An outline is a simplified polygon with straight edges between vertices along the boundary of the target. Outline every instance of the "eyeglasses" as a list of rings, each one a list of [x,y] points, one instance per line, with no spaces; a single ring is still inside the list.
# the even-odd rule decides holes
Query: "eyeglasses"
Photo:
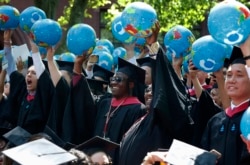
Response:
[[[145,88],[145,93],[153,92],[152,91],[152,86],[151,85]]]
[[[119,83],[127,79],[123,77],[119,77],[115,76],[117,77],[110,77],[110,82],[116,81],[115,82]]]

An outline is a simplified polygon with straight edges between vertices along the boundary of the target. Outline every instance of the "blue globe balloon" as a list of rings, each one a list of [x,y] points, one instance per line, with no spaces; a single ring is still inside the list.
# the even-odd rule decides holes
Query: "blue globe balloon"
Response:
[[[113,64],[114,64],[112,55],[109,53],[104,51],[100,51],[95,54],[98,55],[99,57],[98,65],[110,71],[112,70]]]
[[[106,39],[101,39],[96,41],[96,46],[105,46],[107,49],[108,47],[108,49],[111,55],[113,53],[114,47],[114,46],[110,40]]]
[[[170,49],[172,50],[175,57],[178,58],[181,56],[185,56],[189,54],[190,54],[192,48],[192,44],[195,40],[195,38],[193,34],[190,30],[185,27],[181,25],[177,25],[173,27],[165,34],[164,39],[164,44],[167,49],[171,48]]]
[[[61,54],[56,54],[53,56],[54,60],[60,60]]]
[[[51,19],[42,19],[37,21],[36,21],[31,28],[30,35],[34,42],[39,46],[44,47],[53,46],[57,44],[60,40],[62,36],[62,31],[61,27],[59,23]]]
[[[243,113],[240,123],[240,129],[242,134],[246,139],[250,140],[250,107],[248,107],[248,109]]]
[[[38,8],[34,6],[31,6],[27,8],[22,11],[20,15],[20,23],[19,25],[22,30],[28,33],[29,33],[32,26],[35,22],[42,19],[46,19],[46,15],[44,11],[39,8]]]
[[[96,35],[95,31],[90,25],[82,23],[80,23],[71,27],[68,32],[67,35],[66,43],[69,51],[73,53],[78,56],[83,54],[84,53],[91,54],[93,50],[96,45]]]
[[[113,21],[112,20],[111,27],[112,33],[114,37],[114,38],[123,43],[129,44],[134,42],[136,39],[135,37],[131,35],[127,32],[125,30],[122,25],[121,18],[120,14],[118,17],[117,15]]]
[[[75,56],[73,53],[69,52],[64,52],[66,53],[62,53],[59,58],[60,61],[74,62],[76,57]]]
[[[170,62],[171,64],[172,62],[172,51],[168,49],[167,49],[165,53],[165,54],[167,58]]]
[[[227,50],[226,54],[226,58],[229,59],[230,59],[233,49],[233,46],[231,45],[226,45],[227,49],[225,50]]]
[[[125,30],[125,31],[134,36],[144,38],[150,36],[152,33],[152,27],[154,27],[157,20],[157,16],[156,12],[154,8],[148,4],[143,2],[132,2],[126,6],[121,15],[121,19],[123,27]]]
[[[189,59],[191,58],[190,55],[188,55],[183,58],[182,66],[182,70],[183,74],[189,73],[188,67],[189,65]]]
[[[106,47],[102,45],[98,45],[97,47],[96,45],[92,53],[93,54],[95,54],[100,51],[104,51],[108,53],[110,53],[110,50]]]
[[[191,57],[195,66],[200,70],[204,71],[205,72],[213,72],[218,70],[223,67],[225,58],[226,58],[227,52],[227,46],[224,44],[220,43],[214,39],[213,39],[211,35],[207,35],[198,39],[193,43],[192,48]]]
[[[14,7],[7,5],[4,5],[0,6],[0,29],[3,30],[13,29],[17,28],[19,24],[19,20],[20,14],[18,10]]]
[[[142,50],[143,50],[146,43],[146,42],[145,38],[137,38],[135,42],[135,45],[134,50],[139,54],[140,54]]]
[[[41,47],[39,46],[38,48],[41,55],[45,55],[46,57],[47,53],[47,49],[45,47]]]
[[[244,5],[241,3],[237,1],[224,1],[215,5],[210,11],[210,12],[208,16],[208,23],[207,21],[209,33],[213,36],[214,40],[215,39],[219,42],[231,45],[238,45],[244,42],[249,35],[250,31],[250,12],[248,8]]]
[[[118,65],[118,57],[125,59],[127,59],[127,53],[125,48],[121,47],[118,47],[114,49],[112,56],[113,56],[114,64],[115,66]]]

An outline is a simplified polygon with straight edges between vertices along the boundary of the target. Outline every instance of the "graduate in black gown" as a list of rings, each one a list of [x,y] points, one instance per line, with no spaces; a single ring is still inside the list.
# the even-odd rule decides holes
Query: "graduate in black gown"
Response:
[[[53,97],[51,109],[47,124],[47,126],[51,129],[60,137],[62,133],[62,123],[65,109],[67,101],[69,96],[70,90],[70,84],[72,77],[73,67],[74,63],[72,62],[62,61],[58,61],[54,60],[54,49],[50,46],[47,50],[47,59],[46,63],[51,77],[55,91],[54,97]]]
[[[4,31],[4,44],[5,56],[8,61],[8,65],[7,72],[10,78],[10,93],[8,99],[8,112],[9,110],[8,118],[11,123],[15,126],[19,126],[23,128],[29,132],[33,134],[43,131],[47,121],[49,115],[49,111],[51,107],[52,98],[54,93],[53,85],[50,78],[49,73],[45,69],[45,67],[41,59],[40,54],[36,45],[31,40],[32,53],[32,57],[34,65],[29,67],[27,73],[26,77],[19,73],[16,68],[14,59],[11,53],[11,30]]]
[[[74,63],[73,74],[72,80],[70,84],[70,91],[66,106],[64,113],[62,127],[62,135],[61,137],[64,141],[72,143],[76,145],[80,144],[85,141],[93,137],[94,125],[96,113],[96,109],[94,99],[85,76],[83,73],[82,66],[83,62],[87,59],[87,54],[77,55]]]
[[[99,102],[97,109],[98,110],[96,118],[95,129],[94,134],[101,137],[106,138],[116,143],[120,143],[123,136],[133,124],[136,121],[146,113],[145,105],[141,103],[137,97],[136,92],[133,90],[137,89],[138,84],[144,84],[145,78],[145,71],[139,67],[123,59],[118,58],[118,69],[113,77],[110,78],[110,86],[112,93],[113,97],[104,99]],[[116,153],[110,153],[111,156],[115,163],[117,163],[118,154],[118,150],[116,150]]]
[[[215,149],[221,153],[222,155],[221,159],[219,160],[217,164],[222,165],[222,164],[231,165],[239,164],[241,165],[250,163],[250,155],[245,144],[244,143],[241,138],[240,123],[242,116],[245,111],[249,106],[250,92],[250,79],[249,75],[250,71],[250,62],[249,58],[250,48],[250,36],[240,47],[242,51],[244,58],[240,57],[239,53],[237,59],[233,60],[227,71],[226,76],[225,85],[225,89],[228,95],[231,99],[231,106],[219,113],[213,116],[209,121],[206,129],[202,139],[202,145],[204,149],[208,150]]]

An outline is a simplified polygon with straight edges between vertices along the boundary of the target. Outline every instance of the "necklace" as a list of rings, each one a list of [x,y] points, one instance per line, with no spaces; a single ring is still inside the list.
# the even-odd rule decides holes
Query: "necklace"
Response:
[[[112,102],[110,105],[108,113],[106,119],[103,132],[104,136],[105,139],[109,139],[106,137],[108,124],[111,117],[111,115],[112,117],[114,113],[119,109],[122,104],[126,101],[127,97],[125,98],[124,98],[118,106],[111,112],[112,106],[111,108]]]

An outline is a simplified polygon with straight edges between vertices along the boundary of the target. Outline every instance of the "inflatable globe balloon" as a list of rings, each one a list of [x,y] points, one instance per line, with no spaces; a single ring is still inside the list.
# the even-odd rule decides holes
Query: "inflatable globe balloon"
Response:
[[[95,46],[94,50],[93,50],[92,54],[95,54],[100,51],[104,51],[108,53],[110,53],[110,51],[107,47],[100,45],[99,46]]]
[[[112,20],[111,26],[111,30],[114,37],[116,39],[122,43],[129,44],[134,42],[136,38],[128,33],[129,32],[126,32],[122,25],[121,18],[120,14],[118,17],[117,15],[113,21]]]
[[[61,54],[55,54],[53,57],[54,60],[60,60]]]
[[[0,6],[0,29],[3,30],[13,29],[17,28],[19,24],[19,20],[20,14],[18,10],[14,7],[7,5],[4,5]]]
[[[53,46],[57,44],[60,40],[62,36],[62,31],[61,27],[58,22],[55,21],[51,19],[43,19],[36,21],[31,28],[30,35],[34,42],[39,46],[44,47]]]
[[[227,49],[226,56],[224,56],[228,59],[230,59],[233,49],[233,46],[231,45],[227,45],[226,43],[226,48],[227,46],[226,51]]]
[[[193,34],[190,30],[185,27],[181,25],[177,25],[173,27],[165,34],[164,39],[164,44],[167,49],[171,48],[173,55],[177,58],[179,58],[181,56],[185,56],[189,54],[190,54],[192,48],[192,44],[195,40],[195,38]]]
[[[132,35],[136,37],[144,38],[150,36],[152,33],[152,27],[154,27],[157,20],[157,15],[155,10],[149,4],[142,2],[132,2],[126,6],[121,15],[121,19],[123,27],[125,30],[127,32]]]
[[[182,66],[182,70],[185,75],[185,73],[189,73],[189,72],[188,68],[189,64],[190,55],[188,55],[183,58]]]
[[[46,15],[44,11],[39,8],[35,7],[36,6],[33,6],[29,7],[22,11],[20,15],[20,21],[19,25],[22,30],[28,33],[29,33],[32,26],[35,22],[42,19],[46,19]]]
[[[165,54],[170,63],[172,63],[172,50],[171,52],[168,48],[168,50],[166,50]]]
[[[95,31],[90,25],[82,23],[80,23],[75,25],[70,28],[67,34],[66,43],[68,50],[73,53],[77,56],[84,54],[82,53],[87,53],[87,55],[91,54],[96,45],[96,35]]]
[[[210,35],[219,42],[231,45],[238,45],[242,43],[246,40],[249,35],[250,31],[250,12],[248,8],[244,5],[241,3],[237,1],[231,1],[227,0],[229,1],[224,1],[219,3],[212,8],[208,16],[208,28]]]
[[[99,56],[99,58],[98,65],[110,71],[112,70],[113,64],[114,64],[112,55],[111,54],[104,51],[100,51],[95,54]]]
[[[112,55],[113,57],[114,65],[116,66],[118,63],[118,57],[119,57],[123,59],[127,59],[127,53],[125,48],[121,47],[116,47],[118,48],[115,48]]]
[[[146,42],[145,38],[137,38],[135,42],[135,48],[134,49],[136,53],[140,54],[142,50],[143,50],[146,43]]]
[[[195,66],[200,70],[204,71],[205,72],[213,72],[217,71],[221,68],[223,67],[227,52],[227,46],[224,44],[220,43],[214,39],[213,39],[211,35],[207,35],[198,39],[194,42],[192,46],[192,50],[191,57]]]
[[[114,46],[110,40],[106,39],[101,39],[96,41],[96,46],[103,46],[107,48],[108,48],[110,54],[112,54],[114,49]]]
[[[248,109],[243,113],[240,123],[240,129],[243,136],[248,140],[250,140],[250,107],[248,107]]]
[[[66,53],[62,53],[59,58],[60,61],[74,62],[76,57],[75,56],[74,54],[69,52],[64,52]]]

